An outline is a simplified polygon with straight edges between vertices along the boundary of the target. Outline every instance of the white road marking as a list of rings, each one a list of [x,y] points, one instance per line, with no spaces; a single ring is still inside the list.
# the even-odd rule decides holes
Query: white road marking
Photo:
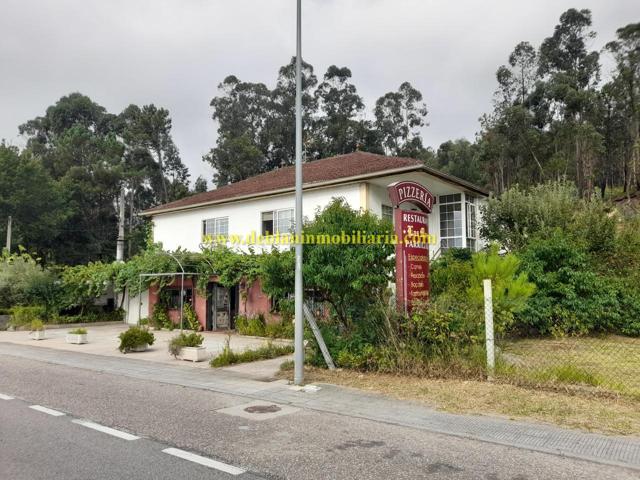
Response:
[[[169,448],[162,450],[163,452],[207,467],[216,469],[232,475],[240,475],[246,472],[246,470],[211,459],[182,450],[175,448]]]
[[[65,413],[54,410],[43,406],[37,405],[32,405],[28,408],[44,413],[54,416],[62,416],[66,415]]]
[[[11,400],[15,398],[13,397],[8,395],[2,394],[0,392],[0,399],[5,400]]]
[[[108,427],[90,421],[84,420],[80,420],[76,419],[71,421],[72,422],[88,428],[120,438],[126,440],[130,441],[139,439],[140,437],[118,430]]]

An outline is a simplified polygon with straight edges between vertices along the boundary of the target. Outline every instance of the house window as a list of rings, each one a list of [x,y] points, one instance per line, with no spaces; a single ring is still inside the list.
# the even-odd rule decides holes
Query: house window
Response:
[[[219,217],[203,220],[203,235],[210,235],[213,240],[217,240],[220,236],[224,236],[226,238],[228,235],[228,225],[229,221],[228,217]]]
[[[180,309],[180,294],[181,290],[178,288],[165,288],[161,293],[161,304],[165,304],[168,309]],[[191,304],[193,299],[192,292],[192,288],[184,288],[183,306],[189,303]]]
[[[294,212],[293,207],[289,209],[285,209],[263,212],[261,217],[262,235],[269,235],[279,233],[281,234],[293,232],[294,226]]]
[[[466,229],[467,247],[473,251],[477,251],[477,241],[478,237],[477,228],[477,198],[471,195],[467,194],[465,195],[466,213]]]
[[[382,219],[390,222],[393,223],[393,207],[386,205],[382,205]]]
[[[451,194],[439,196],[441,250],[445,250],[449,248],[459,248],[463,247],[462,216],[461,194]]]

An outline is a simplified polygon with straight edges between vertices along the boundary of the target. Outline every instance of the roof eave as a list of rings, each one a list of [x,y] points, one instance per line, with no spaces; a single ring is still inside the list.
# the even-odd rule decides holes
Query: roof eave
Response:
[[[315,189],[333,185],[351,183],[355,181],[386,176],[413,171],[420,171],[454,184],[462,186],[474,192],[488,197],[489,192],[471,183],[457,177],[442,172],[422,164],[417,164],[402,167],[348,177],[325,181],[303,184],[303,190]],[[284,188],[221,199],[208,201],[187,205],[162,209],[145,210],[137,215],[141,216],[150,217],[156,215],[200,208],[208,206],[224,204],[293,192],[295,191],[295,187]]]

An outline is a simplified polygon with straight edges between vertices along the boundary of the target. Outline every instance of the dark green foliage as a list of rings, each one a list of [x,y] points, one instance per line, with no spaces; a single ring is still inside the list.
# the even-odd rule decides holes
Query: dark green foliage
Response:
[[[598,274],[590,264],[588,252],[585,248],[571,239],[567,234],[557,230],[551,236],[534,239],[522,253],[523,267],[537,287],[537,291],[531,298],[526,307],[517,317],[516,329],[524,333],[532,332],[545,335],[584,334],[599,332],[630,332],[634,330],[632,324],[637,321],[637,304],[640,296],[627,290],[621,290],[622,283],[614,278]]]
[[[120,342],[119,349],[122,353],[128,353],[133,349],[147,345],[153,345],[155,338],[153,334],[144,328],[133,326],[119,335]]]
[[[200,347],[204,341],[204,337],[197,333],[193,332],[188,334],[182,333],[172,338],[168,346],[169,353],[175,357],[179,355],[182,348],[185,347]]]

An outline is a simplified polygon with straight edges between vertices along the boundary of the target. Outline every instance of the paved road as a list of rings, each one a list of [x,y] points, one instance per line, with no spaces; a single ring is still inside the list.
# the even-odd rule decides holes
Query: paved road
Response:
[[[0,407],[0,478],[17,480],[48,480],[52,479],[79,480],[112,480],[129,478],[134,479],[205,479],[226,480],[234,478],[242,480],[264,478],[245,473],[233,466],[216,464],[216,468],[201,465],[191,460],[181,459],[162,451],[172,447],[154,441],[140,438],[122,431],[97,431],[101,426],[65,415],[55,416],[62,412],[49,409],[34,410],[28,402],[13,399],[3,401]],[[187,457],[193,459],[189,452],[185,452]]]
[[[347,416],[302,409],[268,420],[253,420],[224,413],[226,409],[244,405],[248,398],[85,370],[0,354],[0,394],[14,396],[16,400],[0,400],[0,468],[6,469],[1,478],[47,479],[86,478],[224,478],[221,473],[162,453],[168,446],[183,449],[244,469],[259,477],[302,479],[482,479],[491,480],[576,479],[638,479],[638,471],[439,434]],[[69,417],[81,418],[140,436],[141,440],[127,441],[90,430],[72,422]],[[28,409],[34,403],[67,413],[65,417],[54,417]]]

